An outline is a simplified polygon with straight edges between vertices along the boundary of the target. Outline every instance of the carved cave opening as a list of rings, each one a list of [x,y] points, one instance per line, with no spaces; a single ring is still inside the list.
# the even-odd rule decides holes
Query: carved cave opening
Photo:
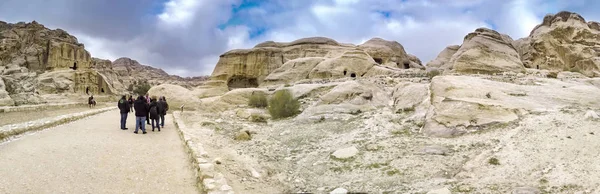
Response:
[[[410,67],[410,66],[409,62],[404,62],[403,67],[404,65],[404,69],[409,69]]]
[[[536,69],[540,69],[539,65],[536,65]]]
[[[379,64],[382,64],[383,62],[381,58],[373,58],[374,61]]]
[[[235,89],[238,88],[255,88],[259,86],[257,78],[249,77],[247,77],[243,75],[235,75],[230,78],[229,79],[227,83],[229,90]]]
[[[356,73],[352,73],[351,72],[350,77],[355,78],[356,77]]]
[[[346,74],[347,76],[347,71],[345,69],[343,72],[344,77]]]
[[[73,67],[72,65],[71,69],[76,70],[77,70],[77,62],[74,62]]]
[[[89,87],[86,87],[86,94],[90,95],[89,94]]]
[[[105,93],[104,89],[102,87],[101,89],[101,93]]]

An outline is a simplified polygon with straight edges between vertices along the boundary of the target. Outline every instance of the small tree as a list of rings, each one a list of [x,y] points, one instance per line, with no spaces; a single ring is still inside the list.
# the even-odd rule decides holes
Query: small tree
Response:
[[[292,94],[287,90],[280,90],[275,92],[273,96],[269,101],[268,106],[268,110],[273,119],[285,118],[293,116],[299,113],[300,104],[298,100],[293,98]]]
[[[131,91],[130,92],[134,90],[134,85],[132,84],[130,84],[127,89],[127,91]]]
[[[136,94],[139,95],[145,95],[151,87],[148,83],[144,83],[140,85],[135,86],[137,87],[132,91]]]
[[[259,108],[264,108],[268,106],[267,98],[265,94],[263,93],[254,93],[250,96],[249,101],[249,106]]]

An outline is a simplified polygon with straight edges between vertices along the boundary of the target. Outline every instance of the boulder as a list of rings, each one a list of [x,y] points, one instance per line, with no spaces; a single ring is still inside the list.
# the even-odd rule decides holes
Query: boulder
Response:
[[[3,79],[0,76],[0,106],[10,106],[14,105],[14,100],[10,97],[8,92],[6,90],[6,86],[4,83]]]
[[[520,59],[519,55],[512,45],[510,38],[493,30],[485,28],[478,28],[475,32],[468,34],[465,38],[463,43],[452,57],[448,63],[452,65],[452,69],[457,72],[462,73],[476,74],[481,73],[490,74],[504,72],[525,72],[525,69]]]
[[[566,107],[584,107],[594,109],[600,108],[594,96],[600,96],[600,89],[593,85],[574,82],[565,82],[555,79],[548,79],[538,80],[539,84],[533,85],[523,85],[501,82],[466,76],[435,76],[430,85],[432,107],[428,113],[422,132],[431,136],[446,137],[458,135],[468,131],[460,131],[466,128],[501,124],[505,125],[517,121],[524,113],[533,112],[558,111]]]
[[[336,159],[340,159],[343,160],[352,158],[357,155],[359,151],[358,150],[356,147],[352,146],[350,147],[345,147],[347,148],[338,149],[330,155]]]
[[[429,69],[429,68],[448,69],[452,69],[452,65],[448,63],[452,57],[458,50],[461,47],[458,45],[452,45],[447,47],[442,51],[441,51],[435,59],[427,63],[426,67]]]
[[[185,105],[185,110],[196,110],[200,104],[199,99],[193,95],[191,91],[181,86],[168,84],[162,84],[157,86],[152,87],[147,93],[151,96],[165,96],[166,100],[169,105],[170,110],[179,110],[182,105]]]
[[[422,84],[406,82],[403,82],[396,85],[392,94],[394,102],[394,106],[395,112],[400,113],[406,111],[414,111],[418,105],[422,104],[424,100],[429,100],[429,89],[428,84]]]
[[[373,38],[358,46],[362,50],[364,51],[378,64],[405,69],[411,68],[411,57],[406,52],[403,46],[399,43],[395,41],[389,41],[379,38]],[[413,56],[412,55],[413,68],[421,68],[420,60]]]
[[[37,83],[35,87],[40,94],[54,94],[73,91],[75,84],[74,85],[75,72],[68,70],[60,70],[58,71],[53,71],[42,74],[37,77]]]
[[[266,95],[267,90],[266,89],[254,88],[238,88],[240,89],[235,89],[230,91],[219,97],[219,100],[222,102],[233,105],[248,105],[250,96],[255,93],[261,93]]]
[[[376,85],[370,82],[364,81],[348,81],[338,85],[326,94],[322,96],[317,105],[330,104],[342,104],[365,105],[374,108],[388,106],[389,98],[385,92]]]
[[[515,45],[521,56],[524,65],[529,68],[543,69],[578,72],[590,77],[596,76],[600,75],[600,30],[597,22],[586,22],[584,18],[577,14],[571,12],[563,11],[553,15],[551,14],[545,16],[542,24],[540,24],[533,29],[528,37],[516,41]]]

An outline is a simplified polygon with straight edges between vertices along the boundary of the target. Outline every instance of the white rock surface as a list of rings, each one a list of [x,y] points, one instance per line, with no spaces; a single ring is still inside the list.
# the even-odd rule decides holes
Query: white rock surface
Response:
[[[332,156],[338,159],[348,159],[353,157],[358,154],[359,151],[358,150],[356,147],[352,146],[353,147],[349,147],[337,150],[332,154]]]

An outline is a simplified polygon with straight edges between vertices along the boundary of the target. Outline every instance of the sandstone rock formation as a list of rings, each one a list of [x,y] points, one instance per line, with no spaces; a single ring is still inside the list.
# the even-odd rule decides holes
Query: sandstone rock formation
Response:
[[[192,88],[202,84],[207,77],[198,77],[186,78],[170,75],[159,69],[139,64],[137,61],[126,58],[119,59],[114,62],[107,60],[92,58],[89,52],[85,50],[84,45],[78,42],[77,38],[60,29],[51,30],[36,22],[11,24],[0,21],[0,76],[2,83],[0,89],[0,97],[1,105],[37,104],[45,102],[43,95],[66,93],[74,93],[83,95],[98,94],[122,94],[129,93],[134,84],[149,80],[151,85],[156,85],[164,83],[170,83]]]
[[[305,79],[341,78],[346,77],[360,77],[373,74],[367,74],[371,68],[388,67],[395,68],[387,72],[396,73],[404,69],[415,68],[424,69],[419,59],[406,53],[402,45],[394,41],[388,41],[378,38],[372,39],[359,46],[348,44],[343,44],[331,39],[322,37],[313,37],[301,39],[288,43],[279,43],[270,41],[258,44],[253,49],[242,49],[230,51],[222,55],[211,76],[209,85],[216,86],[226,86],[230,89],[238,88],[255,87],[264,84],[278,84],[293,83]]]
[[[456,46],[451,46],[447,48],[438,55],[438,58],[429,63],[433,67],[450,70],[460,73],[483,73],[487,74],[505,72],[524,72],[525,70],[518,53],[512,44],[512,39],[506,35],[503,35],[493,30],[484,28],[480,28],[466,36],[462,45],[455,51]]]
[[[0,22],[0,74],[6,85],[6,90],[16,105],[23,104],[33,104],[45,102],[37,95],[45,93],[52,93],[62,91],[82,93],[88,92],[95,93],[111,93],[111,88],[103,88],[108,85],[98,73],[90,69],[92,61],[89,53],[84,49],[84,45],[79,43],[76,38],[59,29],[55,30],[48,29],[34,21],[30,23],[9,24],[4,22]],[[53,71],[61,71],[61,73],[47,73]],[[59,76],[55,78],[49,77],[54,75]],[[70,71],[69,74],[63,71]],[[67,86],[64,84],[72,84]],[[48,87],[57,86],[54,88]]]
[[[515,45],[520,54],[525,66],[529,68],[546,69],[562,71],[570,71],[579,72],[587,76],[600,76],[600,23],[592,21],[588,22],[581,16],[575,13],[564,11],[553,15],[548,15],[544,17],[543,23],[537,26],[533,29],[528,37],[516,41]]]

